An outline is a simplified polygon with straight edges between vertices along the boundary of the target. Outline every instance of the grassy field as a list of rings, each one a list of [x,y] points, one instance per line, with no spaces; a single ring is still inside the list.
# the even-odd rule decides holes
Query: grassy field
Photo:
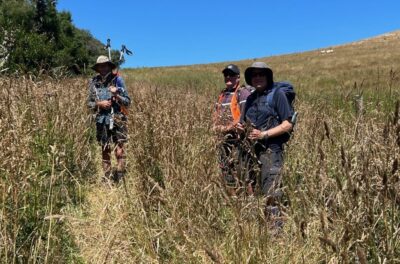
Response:
[[[85,108],[87,79],[41,80],[1,78],[0,117],[0,186],[2,195],[0,199],[0,259],[6,263],[299,263],[400,263],[400,120],[399,116],[400,82],[400,33],[394,33],[345,46],[331,47],[332,53],[316,51],[259,59],[268,63],[275,70],[275,80],[290,80],[295,86],[297,93],[296,109],[300,115],[294,136],[286,150],[286,160],[283,178],[285,189],[285,227],[278,237],[270,233],[263,212],[263,197],[231,199],[227,196],[220,178],[216,156],[216,139],[210,129],[214,103],[223,85],[221,70],[226,63],[163,68],[128,69],[123,72],[133,104],[129,116],[128,171],[124,182],[115,187],[100,181],[101,174],[99,148],[93,140],[94,131]],[[243,71],[252,61],[237,62]]]

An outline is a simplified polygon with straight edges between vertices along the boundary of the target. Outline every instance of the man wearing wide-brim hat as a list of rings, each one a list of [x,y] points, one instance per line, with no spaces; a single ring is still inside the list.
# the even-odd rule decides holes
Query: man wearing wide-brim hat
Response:
[[[116,68],[116,65],[111,61],[110,60],[107,56],[102,55],[98,57],[96,62],[91,68],[95,71],[99,73],[99,71],[103,68],[105,69],[108,65],[110,69],[113,70]]]
[[[253,125],[247,137],[254,142],[253,152],[261,163],[260,177],[260,181],[262,191],[267,197],[267,205],[266,210],[267,216],[272,217],[280,216],[280,211],[278,206],[283,194],[281,187],[281,171],[283,164],[283,155],[284,145],[290,138],[290,133],[293,127],[292,115],[294,114],[284,91],[278,87],[280,83],[274,81],[272,69],[265,62],[255,62],[245,70],[245,79],[247,84],[255,88],[255,91],[247,99],[246,103],[238,128],[243,130],[245,123]],[[282,222],[276,221],[277,225],[281,226]],[[253,180],[255,185],[256,180],[255,177]]]
[[[91,81],[89,87],[88,107],[96,114],[95,118],[96,122],[96,136],[97,140],[102,147],[103,170],[105,174],[105,178],[117,181],[123,176],[125,169],[124,150],[123,146],[127,139],[127,130],[126,128],[127,114],[126,108],[129,107],[131,101],[126,90],[122,77],[112,72],[117,66],[105,56],[99,56],[96,62],[91,68],[98,73]],[[115,143],[115,154],[117,161],[117,167],[113,176],[112,174],[111,157],[111,145]]]

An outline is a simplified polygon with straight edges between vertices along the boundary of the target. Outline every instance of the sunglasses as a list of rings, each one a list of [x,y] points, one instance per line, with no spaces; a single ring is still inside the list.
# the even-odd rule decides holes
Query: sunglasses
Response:
[[[265,77],[266,76],[266,72],[262,71],[263,72],[254,72],[252,73],[252,77]]]
[[[224,75],[224,77],[237,77],[238,75],[238,74],[231,72],[225,72]]]

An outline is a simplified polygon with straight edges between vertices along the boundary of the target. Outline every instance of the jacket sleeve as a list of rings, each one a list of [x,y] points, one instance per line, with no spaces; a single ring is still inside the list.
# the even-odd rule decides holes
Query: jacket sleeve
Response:
[[[97,111],[96,100],[96,89],[95,84],[93,80],[91,80],[89,86],[88,96],[87,101],[87,106],[89,109],[90,110],[94,112]]]
[[[120,101],[120,103],[126,107],[130,106],[131,102],[131,100],[127,92],[124,81],[123,80],[121,77],[118,77],[116,81],[116,85],[119,92],[120,97],[121,97],[119,101]]]

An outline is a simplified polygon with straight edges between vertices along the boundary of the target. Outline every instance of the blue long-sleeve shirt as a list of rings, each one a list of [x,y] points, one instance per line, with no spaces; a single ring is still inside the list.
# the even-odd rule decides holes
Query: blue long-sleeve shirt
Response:
[[[124,115],[121,111],[121,106],[127,107],[131,104],[131,100],[127,93],[124,81],[122,77],[113,75],[106,79],[112,79],[109,81],[107,80],[103,81],[101,76],[97,74],[91,81],[89,85],[89,92],[87,104],[88,108],[97,113],[96,118],[96,123],[102,123],[109,124],[112,113],[117,114]],[[104,100],[111,100],[112,104],[110,109],[99,109],[96,105],[96,101],[102,101]],[[109,86],[113,86],[117,87],[117,92],[121,99],[113,99],[113,94],[109,90]]]

